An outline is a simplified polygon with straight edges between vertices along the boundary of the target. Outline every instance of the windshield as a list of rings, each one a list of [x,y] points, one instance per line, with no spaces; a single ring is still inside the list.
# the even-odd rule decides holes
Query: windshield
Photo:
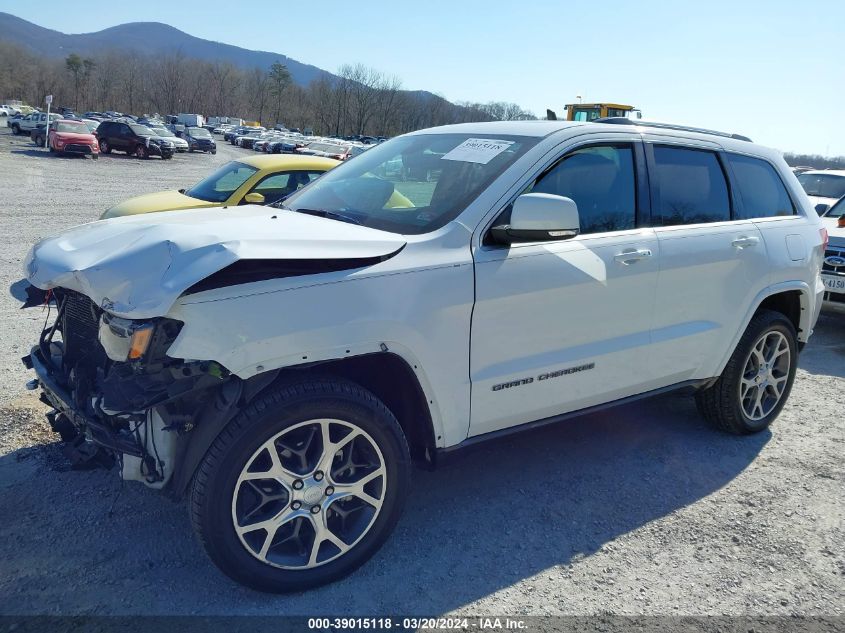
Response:
[[[151,128],[158,136],[165,137],[175,137],[175,134],[166,128],[160,127]]]
[[[134,133],[141,136],[154,136],[155,134],[151,129],[145,126],[137,124],[130,124],[129,126]]]
[[[189,132],[191,136],[199,138],[206,138],[211,136],[209,132],[203,128],[190,128]]]
[[[191,197],[210,202],[224,202],[245,182],[259,170],[243,163],[234,161],[225,165],[184,193]]]
[[[800,183],[808,195],[813,196],[833,198],[840,198],[845,196],[845,176],[831,174],[805,173],[797,176]]]
[[[88,134],[89,130],[87,126],[83,123],[76,123],[60,122],[56,124],[56,131],[58,132],[84,134]]]
[[[346,221],[401,234],[421,234],[436,230],[452,220],[508,167],[539,140],[533,137],[497,136],[478,134],[421,134],[397,138],[376,147],[331,171],[284,202],[284,208],[329,216],[340,216]]]

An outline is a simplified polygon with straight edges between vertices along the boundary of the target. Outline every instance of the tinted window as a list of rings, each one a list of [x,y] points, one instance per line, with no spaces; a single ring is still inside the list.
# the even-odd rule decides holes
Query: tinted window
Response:
[[[636,219],[636,204],[635,174],[632,149],[628,146],[596,146],[581,149],[569,154],[534,184],[529,191],[536,193],[547,193],[568,197],[575,201],[578,207],[582,234],[622,230],[634,228]]]
[[[655,172],[653,176],[659,189],[659,203],[655,213],[655,222],[665,225],[692,224],[725,221],[730,220],[730,206],[727,185],[717,157],[713,152],[660,146],[654,146]]]
[[[750,157],[730,154],[729,160],[740,196],[742,200],[742,209],[737,211],[736,218],[759,218],[777,216],[794,215],[794,208],[784,185],[774,168],[766,161]]]

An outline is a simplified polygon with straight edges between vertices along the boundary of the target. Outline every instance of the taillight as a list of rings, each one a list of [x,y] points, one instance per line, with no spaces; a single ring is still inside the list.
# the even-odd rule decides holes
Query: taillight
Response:
[[[829,243],[829,236],[828,232],[826,228],[820,228],[819,231],[822,241],[822,251],[826,251]],[[839,226],[843,226],[842,219],[840,217]]]

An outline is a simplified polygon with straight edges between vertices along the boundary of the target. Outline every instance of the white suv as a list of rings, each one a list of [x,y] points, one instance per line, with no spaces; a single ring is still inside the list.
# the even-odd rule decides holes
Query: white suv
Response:
[[[396,525],[409,487],[412,460],[434,466],[443,455],[483,440],[670,389],[692,388],[702,414],[719,428],[737,434],[759,432],[775,420],[791,390],[799,352],[812,333],[822,300],[821,265],[827,235],[804,192],[779,154],[732,135],[626,121],[622,124],[541,121],[467,124],[418,131],[375,146],[272,207],[245,206],[229,210],[191,210],[102,221],[69,230],[35,245],[25,263],[32,301],[55,300],[59,315],[24,362],[35,370],[52,421],[78,459],[119,465],[122,475],[178,496],[190,488],[193,523],[209,555],[224,572],[245,585],[268,591],[298,590],[338,579],[369,559]]]

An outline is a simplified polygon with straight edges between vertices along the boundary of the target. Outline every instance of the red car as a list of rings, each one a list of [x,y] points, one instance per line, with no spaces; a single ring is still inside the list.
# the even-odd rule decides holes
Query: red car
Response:
[[[71,153],[78,154],[90,154],[94,159],[98,159],[99,149],[97,139],[91,132],[86,124],[81,121],[61,119],[51,123],[48,138],[49,151],[61,154]]]

